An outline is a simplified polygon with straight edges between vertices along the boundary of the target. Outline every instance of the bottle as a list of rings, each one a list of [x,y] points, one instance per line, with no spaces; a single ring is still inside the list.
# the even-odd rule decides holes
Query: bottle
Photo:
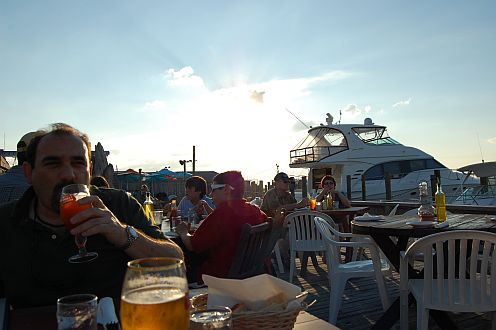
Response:
[[[171,219],[178,216],[178,211],[176,203],[176,200],[172,200],[171,203],[171,208],[170,215]]]
[[[432,205],[431,198],[429,197],[428,188],[427,182],[424,181],[419,184],[420,206],[418,209],[418,217],[419,215],[421,221],[433,221],[434,219],[434,215],[435,209]]]
[[[146,198],[143,204],[144,210],[146,215],[152,222],[152,224],[155,224],[154,213],[154,205],[149,192],[146,193]]]
[[[196,225],[197,214],[195,208],[196,207],[193,207],[189,209],[188,214],[188,222],[190,226],[192,226]]]
[[[446,221],[447,216],[446,209],[446,200],[444,192],[442,191],[441,182],[440,178],[439,178],[437,187],[437,191],[435,195],[435,199],[437,214],[437,221],[440,223]]]
[[[334,207],[333,199],[332,194],[329,194],[326,199],[327,207],[328,210],[332,210]]]

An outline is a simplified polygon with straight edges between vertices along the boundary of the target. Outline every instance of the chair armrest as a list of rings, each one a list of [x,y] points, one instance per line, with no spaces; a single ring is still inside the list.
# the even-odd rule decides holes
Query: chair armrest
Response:
[[[347,247],[359,247],[366,248],[377,249],[377,245],[376,244],[372,242],[354,241],[333,241],[333,243],[332,244],[336,246]]]

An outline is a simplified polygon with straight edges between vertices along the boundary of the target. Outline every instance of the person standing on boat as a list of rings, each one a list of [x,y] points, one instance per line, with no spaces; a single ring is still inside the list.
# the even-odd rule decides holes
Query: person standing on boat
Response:
[[[261,208],[269,217],[273,217],[277,212],[275,211],[283,209],[287,211],[293,210],[296,208],[302,208],[307,206],[307,201],[305,198],[298,202],[296,200],[294,196],[289,192],[290,184],[290,179],[288,175],[283,172],[278,172],[274,178],[274,187],[266,192],[263,198]]]
[[[326,197],[331,196],[334,202],[339,202],[338,208],[346,208],[351,207],[351,204],[347,197],[340,192],[336,190],[336,182],[334,178],[330,175],[325,175],[322,179],[320,185],[322,190],[316,198],[316,202],[322,202]]]

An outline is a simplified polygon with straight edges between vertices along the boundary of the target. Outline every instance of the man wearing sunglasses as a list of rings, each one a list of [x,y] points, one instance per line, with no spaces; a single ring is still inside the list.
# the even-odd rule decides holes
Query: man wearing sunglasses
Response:
[[[206,257],[203,262],[199,267],[197,277],[198,282],[202,282],[201,275],[206,274],[223,278],[227,277],[229,269],[233,261],[241,232],[242,226],[246,223],[252,225],[257,225],[266,221],[267,217],[257,206],[248,203],[243,199],[244,193],[244,179],[239,171],[228,171],[216,175],[213,179],[211,196],[216,206],[212,213],[208,215],[192,235],[188,233],[188,226],[184,223],[180,223],[176,228],[176,232],[179,236],[187,249],[196,253],[204,253]]]
[[[274,188],[267,191],[263,198],[261,209],[269,216],[273,217],[277,213],[276,210],[284,209],[288,211],[292,210],[296,208],[301,208],[306,207],[308,201],[304,198],[299,202],[297,202],[293,195],[291,195],[289,191],[290,185],[290,179],[288,175],[283,172],[279,172],[274,178]]]

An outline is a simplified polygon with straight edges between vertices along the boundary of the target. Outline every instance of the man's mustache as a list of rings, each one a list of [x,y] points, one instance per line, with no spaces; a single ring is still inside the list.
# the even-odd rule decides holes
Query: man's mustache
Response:
[[[58,213],[60,213],[60,200],[61,194],[63,187],[64,187],[70,184],[74,184],[76,182],[72,181],[68,181],[70,182],[61,182],[55,185],[52,192],[52,199],[51,204],[52,210]]]

